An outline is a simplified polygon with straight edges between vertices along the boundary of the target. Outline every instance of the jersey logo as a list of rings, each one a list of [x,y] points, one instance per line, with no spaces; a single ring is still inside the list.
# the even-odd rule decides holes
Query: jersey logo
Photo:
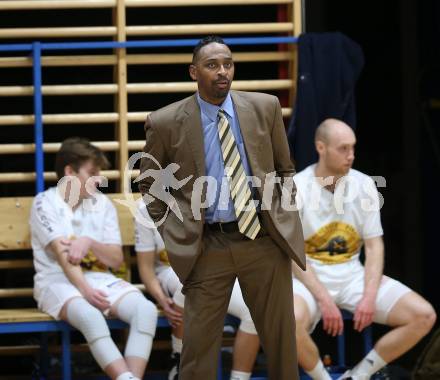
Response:
[[[337,264],[349,261],[353,255],[358,253],[362,245],[362,240],[356,230],[352,225],[339,221],[335,221],[323,226],[314,234],[305,241],[305,252],[309,257],[320,261],[326,264]]]

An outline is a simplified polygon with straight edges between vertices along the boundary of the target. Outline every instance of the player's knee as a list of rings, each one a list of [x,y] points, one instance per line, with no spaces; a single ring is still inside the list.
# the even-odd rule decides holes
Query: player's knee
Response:
[[[301,328],[308,329],[309,322],[309,318],[307,309],[304,305],[295,303],[295,309],[294,311],[296,326]]]
[[[127,294],[122,301],[118,309],[125,308],[124,314],[126,321],[130,324],[131,328],[135,328],[137,331],[154,336],[157,324],[158,312],[156,306],[145,298],[142,294],[135,292]]]
[[[184,309],[185,297],[181,291],[182,287],[181,287],[178,289],[177,289],[173,296],[173,301],[180,309]]]
[[[158,314],[157,307],[153,303],[142,297],[141,301],[138,304],[137,308],[138,318],[144,320],[145,318],[146,323],[142,325],[142,331],[154,336],[157,324]]]
[[[306,338],[309,334],[309,324],[304,322],[305,321],[299,321],[301,322],[296,321],[295,332],[297,341],[301,341]]]
[[[92,343],[101,338],[111,336],[106,322],[101,312],[90,304],[83,298],[78,298],[71,301],[67,310],[67,315],[69,323],[80,331],[84,336],[88,343]]]
[[[254,335],[257,335],[257,331],[254,323],[249,312],[246,312],[244,315],[240,316],[241,320],[240,327],[239,327],[243,332]]]
[[[425,302],[417,306],[414,312],[414,317],[413,321],[414,321],[418,329],[426,333],[427,333],[431,330],[435,323],[437,318],[436,313],[431,304],[425,301]]]

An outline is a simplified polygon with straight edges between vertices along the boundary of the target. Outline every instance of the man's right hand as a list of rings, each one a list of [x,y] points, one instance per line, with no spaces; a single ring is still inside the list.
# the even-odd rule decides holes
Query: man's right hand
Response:
[[[323,329],[331,336],[341,335],[343,332],[344,325],[341,311],[331,297],[328,295],[321,299],[318,303],[322,314],[323,325]]]
[[[84,293],[86,294],[83,294],[87,301],[94,306],[103,312],[108,309],[110,308],[110,303],[107,298],[107,294],[99,289],[89,288]]]
[[[183,321],[183,317],[181,312],[173,308],[174,303],[172,299],[167,297],[159,302],[167,319],[172,327],[176,327],[180,325]]]

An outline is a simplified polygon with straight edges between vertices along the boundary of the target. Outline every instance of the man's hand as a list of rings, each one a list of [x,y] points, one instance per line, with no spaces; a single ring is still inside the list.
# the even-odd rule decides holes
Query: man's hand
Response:
[[[88,302],[103,312],[108,309],[110,308],[110,303],[107,299],[107,294],[104,292],[100,290],[92,288],[88,288],[90,289],[86,290],[84,296]]]
[[[374,314],[376,310],[375,305],[375,299],[371,297],[364,296],[359,303],[356,308],[355,313],[353,318],[354,324],[354,329],[359,332],[360,332],[372,323]]]
[[[90,248],[92,241],[89,237],[83,236],[85,237],[80,237],[70,241],[70,244],[68,256],[68,260],[71,264],[75,265],[79,265],[84,257],[86,256]]]
[[[162,308],[165,315],[172,327],[176,327],[180,325],[183,321],[183,317],[181,312],[174,309],[173,307],[174,303],[172,299],[167,297],[168,298],[165,298],[159,302]]]
[[[328,295],[318,302],[322,315],[323,324],[323,328],[328,334],[332,336],[341,335],[344,327],[343,320],[341,312],[332,298]]]

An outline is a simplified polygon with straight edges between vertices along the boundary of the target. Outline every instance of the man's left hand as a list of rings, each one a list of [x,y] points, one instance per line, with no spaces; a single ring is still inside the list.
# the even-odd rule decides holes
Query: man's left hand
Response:
[[[373,321],[374,314],[376,310],[375,309],[375,299],[368,297],[364,296],[359,303],[356,308],[353,319],[354,323],[354,329],[359,332],[361,332],[365,328],[369,326]]]

